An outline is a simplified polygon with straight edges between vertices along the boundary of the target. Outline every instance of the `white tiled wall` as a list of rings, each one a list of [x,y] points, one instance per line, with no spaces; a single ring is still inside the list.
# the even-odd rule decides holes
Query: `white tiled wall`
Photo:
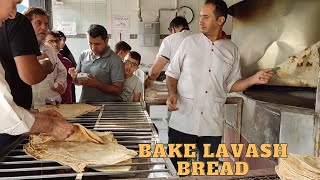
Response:
[[[84,34],[90,24],[96,23],[105,26],[109,34],[112,34],[112,38],[109,43],[112,49],[115,43],[119,41],[120,37],[119,33],[112,32],[111,26],[112,16],[130,16],[130,30],[129,34],[137,34],[138,17],[137,12],[137,0],[62,0],[63,5],[55,5],[55,0],[53,0],[53,22],[54,26],[57,21],[65,20],[66,21],[75,21],[77,24],[77,34]],[[140,4],[142,11],[142,17],[144,22],[154,22],[158,14],[158,8],[174,8],[175,4],[175,0],[140,0]],[[190,25],[191,30],[196,33],[199,33],[198,20],[198,15],[204,0],[178,0],[178,7],[185,6],[189,6],[194,12],[195,16]],[[147,64],[152,64],[159,47],[139,47],[138,44],[137,39],[130,39],[129,44],[142,55],[142,63]],[[73,53],[76,59],[78,59],[80,52],[84,50],[88,47],[85,38],[82,39],[78,38],[67,38],[67,44]],[[175,16],[175,12],[161,11],[160,26],[160,34],[169,34],[167,28],[170,22]],[[229,34],[231,34],[231,18],[229,17],[224,29]],[[228,6],[232,5],[234,1],[240,1],[238,0],[226,0]]]
[[[102,24],[112,36],[109,42],[110,47],[113,49],[115,44],[120,40],[120,34],[116,32],[112,32],[111,26],[112,22],[112,16],[129,16],[130,20],[130,26],[128,34],[138,34],[138,11],[137,0],[61,0],[64,5],[55,5],[55,0],[52,0],[53,4],[53,26],[54,28],[57,21],[75,21],[77,25],[77,34],[85,34],[86,31],[90,24]],[[158,15],[158,9],[163,8],[175,8],[175,0],[140,0],[140,5],[142,12],[142,18],[144,22],[154,22]],[[137,39],[130,39],[128,42],[133,49],[142,55],[142,63],[147,64],[153,64],[156,55],[158,51],[159,47],[139,47]],[[178,7],[184,6],[188,6],[194,11],[194,18],[189,27],[195,33],[199,32],[198,20],[199,21],[198,15],[203,4],[204,0],[178,0]],[[66,42],[69,48],[72,52],[76,60],[77,60],[82,51],[88,48],[88,46],[86,38],[68,38]],[[161,11],[160,26],[160,34],[169,34],[167,29],[171,20],[175,17],[175,12],[165,11]],[[229,16],[223,30],[228,34],[231,34],[232,24],[232,18]],[[228,5],[229,6],[242,0],[225,0]],[[79,99],[80,92],[80,88],[77,86],[77,99]]]

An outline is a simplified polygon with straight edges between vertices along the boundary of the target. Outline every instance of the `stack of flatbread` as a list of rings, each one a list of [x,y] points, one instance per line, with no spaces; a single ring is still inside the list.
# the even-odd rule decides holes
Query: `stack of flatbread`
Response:
[[[54,110],[58,112],[65,118],[73,118],[87,113],[96,111],[101,109],[101,106],[95,106],[83,103],[78,103],[80,104],[67,104],[51,105],[47,105],[39,106],[35,107],[36,110],[37,108],[40,112],[50,110]]]
[[[290,154],[289,153],[288,158],[284,158],[280,159],[279,163],[275,168],[276,172],[281,179],[282,180],[319,180],[320,178],[320,158],[318,157],[303,156],[294,154]]]
[[[276,72],[279,77],[278,81],[282,82],[291,86],[297,86],[316,87],[317,85],[317,79],[319,70],[320,54],[320,41],[298,53],[293,56],[291,56],[285,61],[279,65],[278,64]]]
[[[55,161],[63,165],[67,165],[77,172],[83,172],[85,167],[89,165],[103,165],[124,164],[128,164],[132,162],[131,159],[137,155],[136,151],[128,149],[125,146],[118,144],[116,140],[111,132],[97,132],[91,131],[79,124],[75,124],[78,128],[73,135],[72,135],[64,141],[58,141],[53,137],[45,134],[35,135],[31,135],[28,143],[24,145],[25,152],[31,156],[39,160],[50,160]],[[128,171],[131,166],[113,166],[111,167],[93,168],[99,171]]]
[[[145,92],[145,99],[146,103],[154,103],[156,100],[158,96],[157,93],[157,91],[149,89],[146,89]]]

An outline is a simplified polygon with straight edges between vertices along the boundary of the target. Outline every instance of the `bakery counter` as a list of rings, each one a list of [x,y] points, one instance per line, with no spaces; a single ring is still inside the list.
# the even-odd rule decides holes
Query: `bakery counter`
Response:
[[[13,146],[0,161],[0,179],[53,179],[75,179],[79,180],[84,179],[126,179],[155,178],[159,177],[166,178],[177,177],[176,172],[169,158],[140,158],[137,156],[132,158],[132,163],[126,162],[122,164],[111,164],[107,162],[105,164],[85,163],[85,167],[83,172],[78,172],[68,165],[61,165],[56,161],[45,159],[37,159],[25,153],[23,146],[29,142],[28,138],[24,137]],[[105,102],[101,103],[93,103],[93,105],[102,107],[97,110],[75,117],[66,119],[71,123],[78,123],[87,128],[96,132],[106,132],[111,131],[118,144],[135,151],[138,153],[139,149],[139,144],[150,144],[152,149],[160,141],[157,133],[147,113],[143,108],[140,103],[126,102]],[[127,166],[131,167],[130,170],[114,170],[119,168],[123,169]],[[92,156],[100,156],[94,153],[96,148],[93,147]],[[104,166],[109,170],[95,170]],[[61,104],[58,109],[62,107]]]

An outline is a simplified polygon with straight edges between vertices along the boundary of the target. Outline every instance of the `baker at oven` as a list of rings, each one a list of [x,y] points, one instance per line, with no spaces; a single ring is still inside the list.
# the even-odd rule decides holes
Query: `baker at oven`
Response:
[[[173,111],[170,119],[168,135],[169,137],[168,144],[197,144],[199,152],[199,160],[205,163],[208,161],[216,161],[216,158],[203,158],[204,151],[203,144],[210,144],[210,152],[216,153],[218,146],[221,141],[223,130],[223,110],[226,99],[227,93],[242,91],[255,84],[266,84],[273,77],[274,73],[271,69],[267,69],[261,70],[252,76],[246,79],[241,79],[240,66],[240,54],[238,48],[234,43],[227,39],[225,33],[221,30],[227,17],[227,4],[222,0],[206,0],[200,12],[199,22],[201,33],[189,36],[184,39],[168,67],[166,72],[167,78],[166,80],[169,92],[169,97],[166,102],[169,110]],[[184,158],[172,158],[173,164],[177,170],[177,161],[185,161],[188,159]],[[184,154],[184,149],[180,148],[181,153]]]
[[[122,90],[124,79],[124,68],[123,63],[116,53],[109,47],[108,43],[107,30],[103,26],[96,24],[92,24],[87,31],[87,36],[88,42],[90,49],[83,51],[80,55],[79,62],[77,65],[76,70],[71,68],[69,70],[70,75],[73,77],[75,84],[82,85],[82,90],[80,100],[80,102],[102,102],[106,101],[110,102],[115,101],[121,101],[120,97]],[[86,79],[83,75],[81,81],[77,78],[77,74],[81,72],[89,74]]]

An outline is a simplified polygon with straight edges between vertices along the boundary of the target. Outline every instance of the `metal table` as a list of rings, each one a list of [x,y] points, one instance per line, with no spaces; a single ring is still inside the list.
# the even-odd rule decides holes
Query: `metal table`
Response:
[[[86,171],[82,173],[77,173],[67,166],[63,166],[55,162],[44,160],[36,160],[28,155],[26,155],[23,149],[23,144],[29,140],[25,138],[22,142],[9,152],[10,153],[1,159],[0,166],[0,179],[56,179],[74,179],[78,180],[83,179],[104,179],[123,178],[127,179],[136,178],[177,177],[176,172],[169,158],[134,158],[131,170],[124,172],[98,172],[92,169],[93,166],[86,167]],[[90,129],[97,131],[112,131],[119,144],[123,145],[130,149],[138,151],[138,143],[150,143],[153,148],[156,143],[160,143],[158,136],[152,123],[147,113],[142,107],[140,103],[111,102],[113,103],[93,103],[96,105],[102,105],[103,107],[101,111],[92,112],[76,118],[71,118],[67,121],[74,123],[79,123]],[[123,164],[121,165],[108,165],[111,166],[124,166],[129,164]]]

